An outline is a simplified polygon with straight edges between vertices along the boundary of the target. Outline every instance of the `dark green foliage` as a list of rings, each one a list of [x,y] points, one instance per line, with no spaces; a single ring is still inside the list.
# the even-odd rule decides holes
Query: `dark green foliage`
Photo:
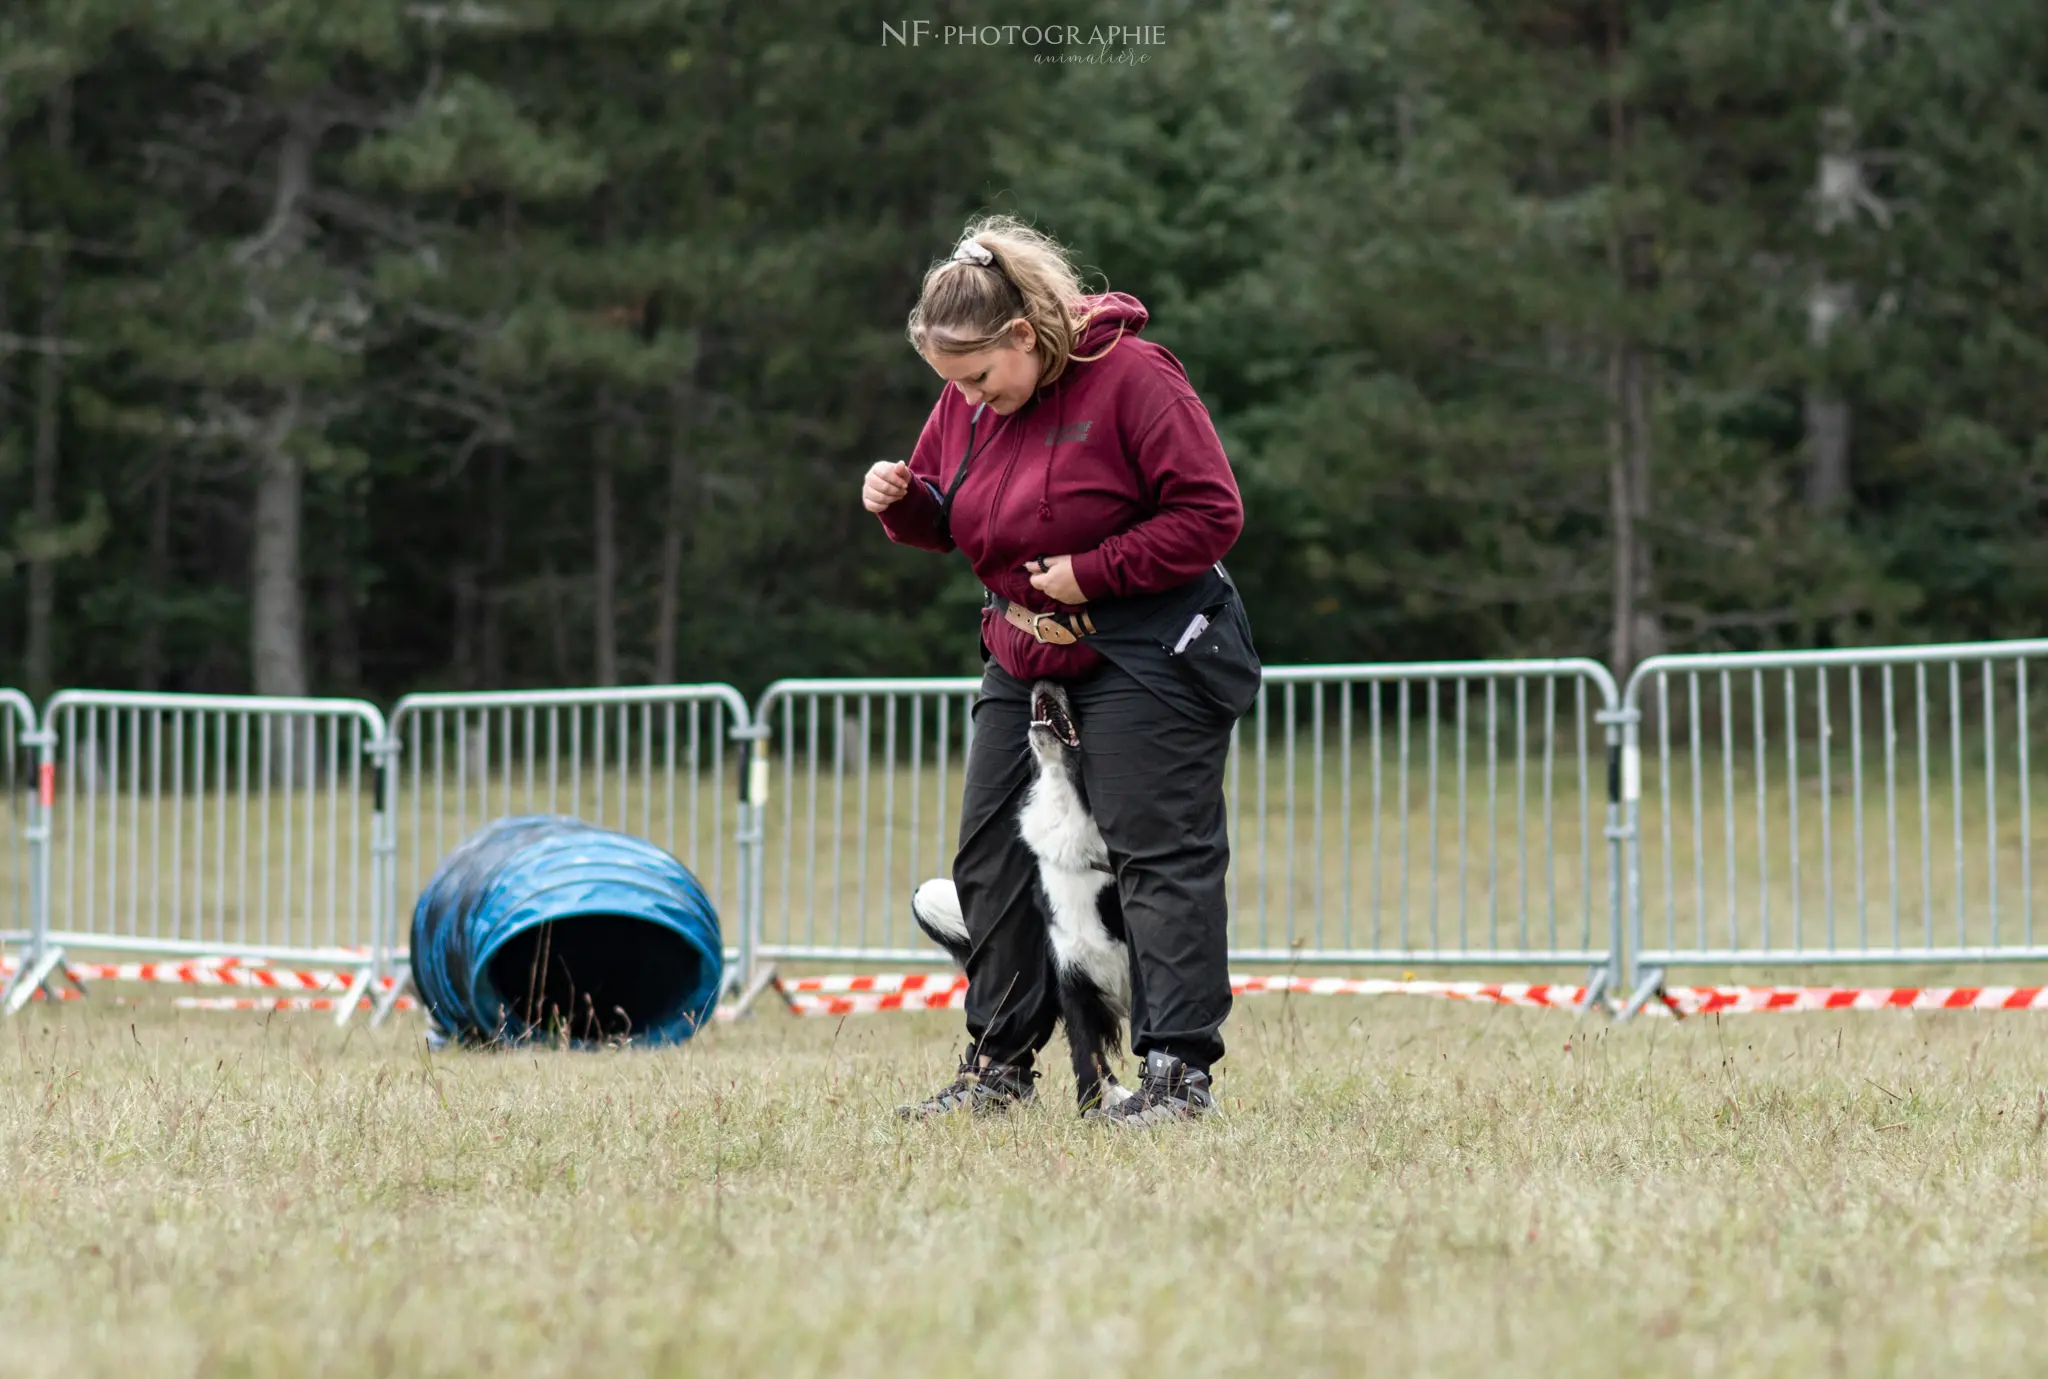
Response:
[[[1044,64],[1025,46],[885,45],[886,6],[630,3],[50,0],[9,6],[0,47],[0,682],[30,678],[31,566],[50,572],[49,681],[244,691],[296,654],[311,689],[386,697],[419,687],[970,671],[977,587],[963,565],[890,546],[855,497],[868,463],[907,454],[938,386],[901,331],[921,273],[978,209],[1020,212],[1070,242],[1096,281],[1137,293],[1203,393],[1236,461],[1251,520],[1233,561],[1271,662],[1610,653],[1615,644],[1618,359],[1638,370],[1640,414],[1619,436],[1640,472],[1634,651],[2039,635],[2048,601],[2048,172],[2048,16],[1991,0],[1786,6],[1762,0],[1142,5],[1116,21],[1166,26],[1142,65]],[[293,622],[255,592],[261,476],[297,493]],[[1848,502],[1808,502],[1808,403],[1839,397],[1853,421]],[[1841,122],[1867,192],[1854,216],[1823,227],[1814,194],[1830,119]],[[1854,308],[1817,344],[1807,311],[1820,282],[1846,287]],[[298,195],[278,194],[295,136],[308,152]],[[1029,2],[1002,23],[1076,22]]]

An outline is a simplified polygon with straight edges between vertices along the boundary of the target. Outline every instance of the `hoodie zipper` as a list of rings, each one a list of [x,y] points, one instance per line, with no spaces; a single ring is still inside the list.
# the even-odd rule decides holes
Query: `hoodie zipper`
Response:
[[[1021,413],[1014,418],[1012,452],[999,476],[996,490],[992,498],[984,538],[984,550],[992,549],[1008,484],[1016,468],[1023,449],[1021,437],[1027,431]],[[1038,400],[1034,397],[1028,405],[1035,412]],[[1029,589],[1028,580],[1022,591],[1037,592]]]
[[[1047,446],[1048,454],[1043,473],[1041,493],[1038,509],[1040,521],[1049,521],[1053,515],[1049,500],[1051,471],[1053,467],[1062,428],[1064,399],[1058,381],[1054,385],[1055,410]]]

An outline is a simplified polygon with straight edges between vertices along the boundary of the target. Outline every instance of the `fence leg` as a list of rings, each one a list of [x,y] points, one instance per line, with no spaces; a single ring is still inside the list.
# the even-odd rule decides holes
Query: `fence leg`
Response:
[[[346,1026],[365,992],[369,989],[374,976],[375,968],[372,964],[358,969],[349,982],[336,1015],[335,1023],[337,1027]]]
[[[749,1013],[754,1002],[766,991],[772,989],[787,1002],[787,995],[783,991],[775,965],[771,963],[762,966],[733,1005],[728,1018],[737,1019]]]
[[[375,799],[371,838],[372,860],[371,908],[371,962],[366,977],[380,985],[394,975],[396,936],[396,825],[392,787],[396,757],[402,745],[396,736],[387,735],[367,745],[366,750],[373,760]],[[371,1021],[373,1028],[388,1015],[400,983],[394,982],[390,991],[373,1006]],[[344,1024],[355,1006],[351,1001],[336,1023]]]
[[[1633,1018],[1653,999],[1660,999],[1663,991],[1665,974],[1663,968],[1655,968],[1644,974],[1617,1017],[1618,1021],[1626,1021]]]
[[[374,1003],[369,1023],[372,1028],[380,1026],[395,1008],[398,1001],[411,984],[411,974],[409,965],[394,977],[388,986],[379,993]]]
[[[1612,977],[1611,960],[1609,964],[1598,965],[1590,969],[1587,976],[1584,996],[1575,1013],[1582,1016],[1587,1014],[1597,1007],[1605,1007]]]
[[[1596,984],[1603,991],[1620,989],[1623,979],[1625,916],[1633,891],[1626,884],[1626,871],[1634,856],[1634,800],[1638,790],[1639,767],[1635,739],[1639,715],[1631,705],[1616,705],[1609,688],[1609,706],[1597,715],[1597,721],[1604,726],[1608,755],[1606,823],[1604,833],[1608,846],[1608,883],[1610,918],[1607,961],[1596,982],[1589,978],[1587,1002],[1582,1010],[1591,1008]]]
[[[63,963],[63,950],[54,948],[45,950],[38,958],[32,948],[6,989],[4,998],[6,1014],[16,1014],[38,991],[48,989],[53,1000],[56,994],[49,980],[53,972],[61,968]]]
[[[29,849],[30,885],[30,940],[19,968],[0,996],[0,1005],[9,1015],[18,1012],[37,990],[48,988],[52,972],[66,971],[64,951],[50,942],[50,822],[55,796],[55,733],[46,728],[27,731],[20,736],[22,744],[34,749],[37,777],[31,794],[24,837]]]
[[[767,752],[768,729],[761,724],[747,723],[734,727],[733,736],[748,745],[742,772],[736,837],[739,871],[738,917],[738,965],[731,984],[741,990],[738,998],[726,1014],[728,1019],[744,1015],[765,984],[774,980],[774,967],[759,968],[758,953],[763,904],[761,893],[765,875],[765,820],[770,778],[770,765]]]

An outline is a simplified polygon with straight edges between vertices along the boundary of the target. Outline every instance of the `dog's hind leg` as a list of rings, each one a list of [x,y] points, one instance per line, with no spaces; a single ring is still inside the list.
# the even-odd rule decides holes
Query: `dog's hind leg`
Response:
[[[1072,1057],[1079,1108],[1083,1111],[1119,1102],[1131,1093],[1119,1084],[1110,1067],[1121,1050],[1121,1016],[1111,997],[1078,968],[1064,967],[1058,971],[1061,1013]]]
[[[1123,1092],[1110,1073],[1111,1060],[1121,1051],[1121,1024],[1130,1008],[1130,949],[1110,932],[1109,920],[1122,927],[1114,891],[1104,874],[1091,871],[1077,874],[1042,865],[1040,879],[1048,904],[1050,945],[1058,983],[1063,1018],[1075,1065],[1078,1097],[1084,1110],[1097,1103],[1120,1101]]]
[[[955,883],[949,879],[933,878],[919,885],[913,894],[911,905],[913,918],[921,931],[948,953],[952,960],[964,969],[970,946],[968,934]]]
[[[1083,1112],[1097,1105],[1113,1104],[1129,1094],[1115,1080],[1110,1067],[1122,1048],[1121,1025],[1129,1011],[1130,953],[1127,945],[1110,936],[1103,911],[1114,906],[1114,891],[1091,875],[1086,877],[1046,877],[1052,913],[1050,937],[1064,1024],[1075,1068],[1077,1097]]]

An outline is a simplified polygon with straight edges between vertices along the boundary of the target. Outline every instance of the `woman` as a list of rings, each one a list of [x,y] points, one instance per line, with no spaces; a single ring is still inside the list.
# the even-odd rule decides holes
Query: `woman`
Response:
[[[1224,1054],[1220,1028],[1230,1009],[1224,881],[1229,857],[1222,783],[1232,723],[1255,699],[1260,674],[1243,611],[1219,562],[1243,527],[1240,493],[1207,412],[1172,354],[1141,336],[1147,310],[1122,292],[1088,297],[1058,244],[1006,216],[973,223],[953,255],[929,270],[908,326],[911,343],[946,383],[908,463],[880,461],[865,476],[862,500],[894,541],[934,551],[963,550],[990,596],[980,622],[985,673],[976,703],[954,877],[969,935],[967,1025],[971,1042],[955,1082],[905,1115],[998,1110],[1031,1096],[1035,1054],[1049,1040],[1059,1012],[1033,858],[1015,829],[1017,796],[1029,786],[1030,684],[1041,677],[1063,682],[1081,724],[1084,792],[1109,850],[1132,951],[1132,1049],[1145,1063],[1137,1094],[1095,1115],[1138,1128],[1200,1115],[1213,1108],[1212,1065]]]

